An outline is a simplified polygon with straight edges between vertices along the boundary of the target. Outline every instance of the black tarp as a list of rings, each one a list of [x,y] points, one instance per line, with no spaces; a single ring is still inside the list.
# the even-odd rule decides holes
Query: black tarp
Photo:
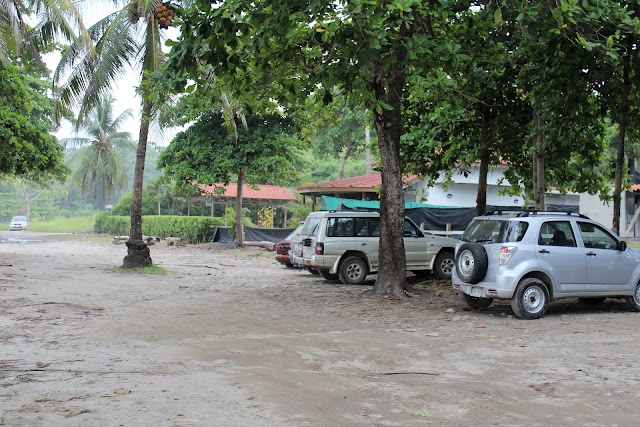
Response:
[[[267,241],[277,243],[285,239],[290,234],[294,231],[294,229],[284,228],[264,228],[244,226],[245,239],[243,240],[250,241]]]

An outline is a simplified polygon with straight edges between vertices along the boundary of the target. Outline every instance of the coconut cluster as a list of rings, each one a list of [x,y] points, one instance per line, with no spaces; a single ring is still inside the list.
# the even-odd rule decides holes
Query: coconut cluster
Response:
[[[178,12],[178,7],[168,2],[160,3],[155,10],[154,14],[159,23],[159,27],[163,29],[167,29],[171,25],[174,18]]]

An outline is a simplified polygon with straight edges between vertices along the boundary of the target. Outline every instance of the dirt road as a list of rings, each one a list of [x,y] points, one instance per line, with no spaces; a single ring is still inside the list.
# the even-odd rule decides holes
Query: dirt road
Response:
[[[473,425],[564,426],[637,425],[640,414],[640,314],[628,312],[623,301],[609,300],[595,308],[570,300],[552,303],[545,318],[535,321],[515,320],[508,304],[498,303],[483,312],[466,312],[446,282],[410,280],[415,297],[401,303],[367,296],[368,286],[345,286],[275,264],[271,254],[254,250],[223,250],[208,246],[167,247],[162,243],[152,248],[153,261],[168,271],[166,277],[119,272],[126,246],[27,232],[0,232],[0,426],[368,426]],[[17,236],[33,241],[13,241]]]

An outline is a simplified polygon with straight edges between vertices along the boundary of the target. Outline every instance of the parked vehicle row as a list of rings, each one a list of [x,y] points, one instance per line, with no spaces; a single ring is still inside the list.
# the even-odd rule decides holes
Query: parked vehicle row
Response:
[[[318,272],[324,279],[339,280],[346,284],[359,284],[365,281],[366,277],[377,272],[379,259],[380,217],[378,212],[341,211],[311,212],[305,221],[298,238],[291,236],[288,242],[279,243],[282,253],[277,256],[283,257],[285,248],[290,247],[288,262],[284,265],[303,266],[313,272]],[[403,236],[407,269],[419,275],[434,272],[438,278],[449,279],[454,266],[454,251],[457,240],[422,232],[410,219],[405,218]]]
[[[403,234],[407,270],[419,275],[432,272],[440,279],[451,279],[453,288],[459,292],[464,305],[471,309],[485,309],[496,299],[510,300],[514,314],[521,319],[537,319],[544,315],[552,299],[572,297],[591,305],[601,304],[606,298],[622,298],[633,312],[640,312],[640,251],[632,248],[606,227],[583,215],[561,212],[525,212],[514,213],[497,212],[474,218],[459,240],[438,236],[422,231],[410,219],[405,218]],[[377,273],[379,258],[379,234],[380,218],[378,212],[340,211],[313,212],[285,241],[278,244],[277,260],[288,266],[303,267],[329,280],[339,280],[346,284],[361,284],[369,274]]]

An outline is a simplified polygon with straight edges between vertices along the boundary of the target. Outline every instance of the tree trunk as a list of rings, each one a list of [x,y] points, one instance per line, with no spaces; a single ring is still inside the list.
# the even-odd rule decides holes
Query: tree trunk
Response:
[[[243,225],[242,204],[243,190],[244,172],[243,168],[238,171],[237,190],[235,208],[235,241],[236,247],[242,247],[244,243],[243,240]]]
[[[480,156],[480,163],[478,183],[476,205],[477,215],[484,215],[487,210],[487,182],[490,159],[490,154],[488,149],[486,146],[482,148]]]
[[[482,135],[481,139],[482,147],[480,153],[480,165],[478,182],[476,203],[477,215],[483,215],[486,213],[487,201],[487,181],[490,159],[489,143],[490,133],[488,113],[483,108],[482,117]]]
[[[142,194],[145,162],[147,141],[149,130],[149,123],[151,114],[152,106],[150,101],[143,100],[143,108],[136,156],[136,160],[134,173],[133,194],[130,218],[130,228],[129,239],[126,243],[128,252],[123,261],[123,267],[128,268],[139,268],[152,265],[152,261],[149,248],[142,239]]]
[[[402,92],[405,81],[403,69],[398,65],[384,75],[382,70],[373,73],[378,76],[373,85],[377,99],[382,100],[393,108],[389,110],[382,110],[380,114],[374,110],[374,121],[378,136],[378,142],[380,150],[382,184],[380,196],[380,220],[379,267],[376,281],[371,293],[375,295],[383,295],[398,299],[405,298],[406,276],[406,258],[403,239],[404,211],[404,198],[402,176],[402,170],[400,162],[400,137],[402,132],[401,115]],[[406,51],[403,47],[397,47],[398,64],[402,64]]]
[[[338,179],[340,179],[344,178],[344,171],[346,163],[347,160],[352,150],[353,142],[352,140],[349,140],[343,157],[341,163],[339,171]]]
[[[615,176],[613,198],[613,213],[612,232],[620,235],[621,198],[622,188],[622,182],[625,164],[625,155],[624,151],[625,147],[626,130],[628,125],[630,82],[631,53],[635,41],[633,37],[628,37],[626,45],[626,50],[624,55],[623,74],[623,82],[621,98],[619,124],[619,129],[617,145]]]
[[[542,119],[539,111],[535,112],[534,120],[536,132],[534,140],[535,144],[533,158],[533,187],[535,205],[535,209],[539,211],[545,211],[545,180],[544,147],[544,136],[542,124]]]
[[[365,171],[366,175],[371,174],[371,160],[370,139],[370,129],[368,125],[365,128]]]

